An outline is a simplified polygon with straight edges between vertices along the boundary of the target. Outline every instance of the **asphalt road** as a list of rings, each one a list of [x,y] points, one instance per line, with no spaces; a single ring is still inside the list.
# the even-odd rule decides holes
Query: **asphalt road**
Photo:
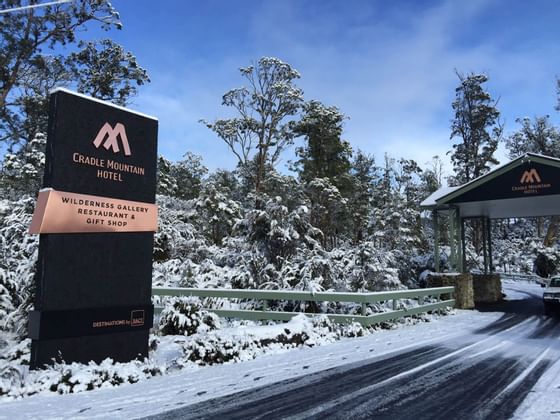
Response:
[[[428,346],[421,346],[343,366],[184,407],[150,418],[155,419],[185,418],[190,419],[274,419],[278,418],[387,419],[505,419],[510,417],[546,369],[560,357],[560,324],[558,318],[543,317],[542,294],[521,292],[526,294],[526,299],[479,307],[480,311],[499,311],[504,313],[499,320],[474,332],[457,333],[453,338],[435,341]]]

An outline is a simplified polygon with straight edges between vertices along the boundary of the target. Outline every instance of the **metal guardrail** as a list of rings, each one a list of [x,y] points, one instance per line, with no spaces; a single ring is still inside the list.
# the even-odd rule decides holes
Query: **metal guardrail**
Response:
[[[547,284],[549,279],[541,277],[536,274],[509,273],[499,272],[501,278],[516,281],[523,280],[521,281],[534,282],[543,285]]]
[[[392,310],[368,315],[326,314],[328,318],[335,322],[342,323],[357,322],[365,326],[431,311],[440,310],[455,304],[455,300],[451,296],[454,292],[454,286],[444,287],[383,292],[346,293],[342,292],[314,292],[274,290],[236,289],[165,288],[161,287],[152,287],[152,296],[193,296],[205,298],[252,299],[265,301],[278,300],[316,302],[341,302],[362,303],[362,314],[366,314],[367,304],[392,301]],[[222,317],[235,318],[250,320],[268,320],[287,321],[296,315],[303,313],[310,316],[317,315],[312,313],[271,311],[264,310],[220,309],[207,308],[207,310],[213,312]],[[406,308],[398,308],[400,299],[418,299],[418,306]],[[424,304],[425,297],[433,297],[438,301]],[[156,307],[156,313],[161,311],[161,307]]]

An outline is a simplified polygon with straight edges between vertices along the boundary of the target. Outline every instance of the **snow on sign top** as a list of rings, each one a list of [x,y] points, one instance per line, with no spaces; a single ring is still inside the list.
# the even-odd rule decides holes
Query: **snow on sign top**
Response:
[[[158,121],[158,118],[133,110],[115,104],[107,101],[96,98],[91,97],[84,94],[80,93],[61,87],[58,87],[51,90],[48,94],[52,94],[56,92],[63,92],[77,96],[96,102],[112,107],[117,109],[135,114],[153,120]]]

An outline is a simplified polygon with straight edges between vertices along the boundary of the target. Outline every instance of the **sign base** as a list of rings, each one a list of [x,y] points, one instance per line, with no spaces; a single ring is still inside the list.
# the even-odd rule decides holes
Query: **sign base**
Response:
[[[87,364],[91,361],[98,363],[109,357],[116,362],[126,362],[136,359],[142,359],[148,357],[148,346],[149,330],[144,330],[93,336],[88,336],[46,340],[32,340],[30,365],[32,369],[40,368],[47,365],[51,365],[55,362],[78,362]],[[110,348],[110,354],[107,353]]]

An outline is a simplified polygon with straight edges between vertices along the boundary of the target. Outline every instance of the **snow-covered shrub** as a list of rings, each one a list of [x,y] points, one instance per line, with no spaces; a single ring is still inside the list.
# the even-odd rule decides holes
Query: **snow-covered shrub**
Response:
[[[30,197],[24,197],[16,201],[0,200],[0,330],[17,332],[21,336],[25,335],[27,324],[27,313],[31,308],[33,296],[33,278],[35,273],[39,239],[37,235],[29,235],[28,230],[34,209],[35,199]]]
[[[226,338],[220,335],[209,335],[211,336],[198,337],[186,343],[184,347],[185,360],[201,365],[208,365],[225,363],[231,361],[238,361],[250,359],[254,357],[255,349],[258,347],[254,340],[247,336],[239,336],[234,339]]]
[[[6,394],[7,397],[15,398],[40,392],[47,391],[63,394],[81,392],[101,388],[113,387],[126,383],[135,383],[141,380],[160,375],[164,373],[162,367],[147,359],[143,361],[134,361],[126,363],[115,363],[109,358],[98,364],[93,362],[86,365],[77,363],[68,364],[58,363],[53,366],[44,369],[29,372],[21,382],[20,387],[16,382]]]
[[[24,381],[24,375],[22,367],[18,365],[10,363],[6,360],[0,359],[0,396],[4,396],[7,395],[14,390],[21,388]]]
[[[399,265],[395,256],[395,251],[388,251],[377,248],[372,242],[364,242],[350,249],[348,253],[352,258],[351,264],[347,266],[348,274],[348,286],[350,290],[358,292],[365,291],[378,291],[393,290],[403,288],[399,279],[398,270]]]
[[[55,392],[60,394],[80,392],[94,389],[115,386],[125,383],[132,383],[165,373],[167,368],[165,363],[158,363],[152,359],[136,360],[125,363],[115,363],[109,358],[98,364],[93,362],[87,364],[75,363],[67,364],[63,362],[37,370],[29,370],[30,347],[31,339],[25,339],[21,341],[13,334],[5,333],[0,339],[0,401],[3,399],[8,400],[42,392]]]
[[[159,327],[161,334],[166,335],[192,335],[199,332],[214,330],[220,327],[220,322],[218,316],[203,309],[200,299],[195,297],[177,297],[169,300],[160,314]]]
[[[560,252],[557,248],[549,247],[545,247],[538,252],[534,262],[534,272],[541,277],[549,277],[553,275],[557,274],[560,268]]]
[[[27,339],[20,341],[15,334],[5,333],[0,338],[0,396],[4,396],[15,390],[20,389],[23,385],[25,381],[25,376],[28,371],[30,347],[31,340]]]
[[[302,250],[293,260],[291,264],[293,268],[285,268],[284,271],[289,285],[295,290],[299,290],[315,292],[336,288],[336,282],[337,270],[331,254],[321,249],[316,248],[311,250]]]
[[[91,362],[87,365],[77,363],[67,364],[56,364],[50,368],[34,372],[30,376],[32,379],[36,375],[35,383],[52,391],[61,394],[73,393],[90,390],[97,388],[106,387],[117,386],[124,383],[135,383],[143,379],[162,374],[161,368],[155,365],[148,360],[123,363],[115,363],[109,358],[98,364]]]
[[[411,267],[415,275],[413,279],[406,284],[410,288],[426,287],[426,277],[429,272],[435,272],[435,262],[434,253],[432,252],[427,254],[420,254],[412,257],[410,261]],[[440,250],[439,262],[440,270],[446,272],[449,268],[448,255]]]
[[[265,353],[273,349],[288,349],[303,346],[310,347],[334,341],[341,336],[341,331],[336,327],[324,316],[309,318],[303,314],[295,317],[289,322],[284,324],[281,323],[264,328],[261,332],[228,333],[223,330],[202,334],[198,334],[184,344],[183,349],[185,362],[191,362],[201,365],[209,365],[230,362],[236,362],[253,359],[259,354]]]

